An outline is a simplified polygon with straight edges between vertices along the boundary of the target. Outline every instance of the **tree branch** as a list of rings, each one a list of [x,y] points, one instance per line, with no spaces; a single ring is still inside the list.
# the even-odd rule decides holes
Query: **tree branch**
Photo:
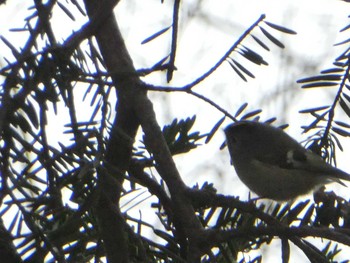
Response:
[[[136,71],[129,55],[114,16],[112,12],[95,34],[101,53],[106,63],[107,68],[111,75],[116,88],[118,101],[117,108],[117,115],[113,125],[112,130],[106,151],[106,161],[117,167],[120,171],[124,172],[128,168],[132,149],[132,142],[135,136],[139,123],[140,123],[145,134],[145,141],[147,146],[154,156],[157,166],[157,170],[168,186],[171,196],[174,215],[174,224],[182,240],[181,245],[183,256],[186,258],[188,248],[187,241],[191,244],[191,237],[195,234],[194,230],[202,228],[196,217],[194,209],[184,194],[186,186],[181,179],[156,119],[152,104],[146,95],[146,91],[137,74],[129,74]],[[109,238],[110,243],[105,244],[108,256],[117,255],[113,250],[117,249],[124,252],[124,262],[127,262],[126,253],[127,249],[126,240],[117,240],[115,232],[109,234],[114,236],[114,240],[106,231],[104,239]],[[99,9],[113,6],[114,1],[109,1],[85,0],[90,19]],[[190,257],[189,262],[195,262],[199,261],[199,256],[195,253],[190,253]],[[118,202],[120,194],[115,188],[115,193],[118,198],[115,200],[111,195],[107,197],[112,202]],[[101,191],[103,205],[106,206],[106,200],[103,196],[107,193],[112,193],[112,191]],[[100,216],[100,225],[101,227],[106,216],[101,214]],[[119,225],[120,237],[126,231]],[[112,262],[117,262],[118,258],[108,259]],[[108,187],[108,184],[102,182],[103,187]],[[105,179],[103,176],[98,179],[103,182]],[[123,181],[120,176],[118,180]],[[96,210],[98,213],[103,211]],[[111,214],[112,218],[116,215]]]
[[[131,103],[128,100],[130,95],[125,92],[133,86],[139,85],[140,80],[136,77],[125,78],[122,73],[126,71],[130,72],[134,71],[133,63],[128,53],[123,39],[120,32],[113,12],[113,8],[119,1],[108,0],[104,1],[94,0],[85,0],[85,4],[88,12],[89,18],[93,20],[98,19],[105,19],[96,30],[95,36],[106,65],[109,72],[118,72],[111,75],[116,89],[118,99],[117,110],[117,115],[114,121],[106,150],[105,161],[115,166],[123,173],[127,170],[131,157],[133,138],[135,137],[139,124]],[[114,173],[110,173],[100,172],[98,176],[99,193],[100,195],[95,211],[101,234],[105,246],[108,262],[129,262],[129,258],[127,232],[118,204],[121,192],[121,188],[117,184],[109,183],[113,179],[109,177]],[[121,184],[124,178],[118,174],[114,174],[115,177]],[[95,17],[104,13],[104,16]]]

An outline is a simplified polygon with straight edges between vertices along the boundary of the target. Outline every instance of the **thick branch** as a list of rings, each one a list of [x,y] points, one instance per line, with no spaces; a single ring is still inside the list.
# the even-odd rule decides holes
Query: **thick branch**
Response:
[[[145,134],[145,143],[147,147],[153,154],[154,159],[156,160],[156,168],[168,186],[173,206],[174,218],[174,222],[177,232],[179,235],[182,252],[182,256],[186,258],[188,255],[188,262],[196,262],[200,259],[199,254],[194,251],[196,247],[189,248],[193,250],[187,255],[188,246],[192,247],[192,240],[196,238],[197,234],[196,230],[200,230],[201,226],[195,214],[195,212],[185,193],[187,188],[180,176],[159,126],[156,120],[156,118],[151,101],[145,96],[136,96],[134,105],[140,121],[142,127]],[[187,246],[187,238],[189,243]]]
[[[181,179],[156,119],[152,104],[146,94],[146,89],[139,79],[118,27],[114,16],[111,12],[107,17],[105,21],[95,34],[100,50],[116,87],[118,101],[117,110],[117,116],[113,125],[111,134],[106,153],[106,161],[111,163],[123,172],[128,168],[132,149],[132,143],[136,133],[139,123],[140,123],[145,134],[145,139],[147,146],[154,156],[159,173],[167,184],[171,195],[174,215],[174,223],[182,241],[182,251],[187,253],[187,238],[191,244],[191,238],[195,233],[194,229],[200,229],[200,225],[197,219],[193,208],[185,195],[186,186]],[[114,232],[109,234],[114,236],[114,239],[107,234],[103,237],[104,241],[109,240],[105,245],[110,262],[119,262],[113,251],[117,249],[126,254],[127,248],[126,240],[116,238],[117,235],[121,237],[126,233],[121,224],[119,227],[120,235]],[[98,9],[112,6],[113,1],[108,1],[86,0],[85,2],[88,12],[90,18],[94,17],[94,14],[99,13]],[[119,200],[114,200],[112,194],[107,197],[101,198],[103,207],[113,207],[110,205],[106,205],[106,198],[116,203]],[[194,259],[189,261],[195,262],[200,258],[195,253],[191,253]],[[99,220],[101,226],[106,216],[100,214]],[[102,183],[105,179],[102,177],[98,179],[104,187],[108,187],[107,183]],[[114,191],[101,191],[102,196],[106,193],[111,193]],[[116,197],[121,194],[115,189]],[[112,212],[110,217],[114,218],[115,216]],[[117,225],[117,218],[113,223]],[[125,255],[123,262],[127,262]],[[102,212],[98,208],[97,213]],[[122,177],[118,179],[122,182]],[[110,224],[113,222],[105,222]]]
[[[4,221],[0,218],[0,248],[1,262],[7,262],[18,263],[22,262],[22,261],[16,250],[16,249],[12,242],[12,237],[8,232],[4,225]]]
[[[109,141],[107,145],[105,159],[107,163],[110,163],[123,173],[128,168],[132,150],[133,139],[135,136],[139,125],[127,92],[132,87],[139,85],[139,79],[135,77],[125,78],[124,72],[130,72],[134,70],[132,61],[127,51],[113,13],[113,7],[118,1],[85,0],[85,4],[91,20],[102,19],[106,20],[96,29],[95,36],[108,70],[111,73],[114,84],[117,88],[118,103],[117,108],[117,115],[115,119]],[[115,178],[111,178],[111,173],[121,184],[124,177],[108,172],[100,172],[98,180],[99,192],[100,196],[95,211],[101,234],[106,250],[108,262],[129,262],[128,244],[127,233],[124,220],[121,215],[118,203],[120,197],[121,189],[117,183],[110,183]]]

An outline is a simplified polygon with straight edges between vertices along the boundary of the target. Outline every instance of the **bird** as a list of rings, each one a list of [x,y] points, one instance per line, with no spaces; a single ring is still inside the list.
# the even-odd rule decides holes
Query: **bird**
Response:
[[[231,162],[234,167],[239,178],[250,190],[262,198],[266,198],[277,201],[289,201],[310,193],[329,183],[335,182],[345,185],[341,180],[350,181],[350,175],[347,173],[327,163],[318,155],[300,145],[295,139],[291,137],[281,129],[266,123],[244,120],[246,121],[238,121],[227,126],[224,130],[229,153],[231,158]]]

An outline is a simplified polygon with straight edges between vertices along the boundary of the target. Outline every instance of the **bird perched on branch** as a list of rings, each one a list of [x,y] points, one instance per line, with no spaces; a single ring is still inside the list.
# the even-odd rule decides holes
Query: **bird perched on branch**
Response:
[[[318,189],[322,186],[329,183],[336,182],[344,185],[340,180],[345,180],[350,181],[350,175],[347,173],[328,164],[318,155],[304,148],[295,140],[284,132],[282,129],[274,127],[268,124],[251,121],[240,121],[227,126],[224,131],[226,136],[226,141],[233,165],[241,181],[252,191],[261,197],[272,199],[278,201],[286,201],[294,199],[299,196],[307,194]]]

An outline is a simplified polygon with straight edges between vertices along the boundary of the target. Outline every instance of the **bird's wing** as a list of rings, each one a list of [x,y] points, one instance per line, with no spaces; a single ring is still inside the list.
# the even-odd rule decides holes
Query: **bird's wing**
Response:
[[[303,151],[299,150],[292,150],[287,152],[286,160],[287,166],[291,169],[299,169],[306,170],[312,172],[317,176],[319,175],[324,176],[330,176],[330,177],[342,179],[350,181],[350,175],[347,173],[326,163],[321,157],[314,153],[303,149]]]
[[[341,179],[345,180],[350,181],[350,174],[349,174],[326,163],[321,157],[314,153],[303,148],[296,148],[285,153],[281,151],[279,154],[264,155],[264,156],[259,155],[254,158],[260,162],[272,166],[277,166],[284,169],[302,170],[312,172],[313,175],[318,176],[327,176],[334,181],[336,181],[342,184],[339,180],[335,179]],[[280,158],[276,158],[277,155]]]

